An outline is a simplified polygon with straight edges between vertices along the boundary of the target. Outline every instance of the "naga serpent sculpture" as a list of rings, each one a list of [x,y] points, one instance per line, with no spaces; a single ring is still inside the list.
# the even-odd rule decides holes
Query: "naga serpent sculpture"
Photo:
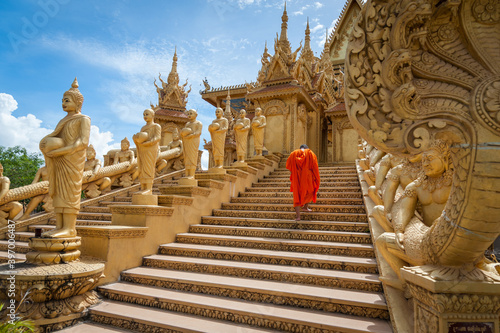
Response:
[[[459,268],[477,263],[500,233],[500,143],[500,23],[500,3],[496,0],[369,0],[364,6],[355,24],[347,47],[345,76],[347,112],[353,126],[368,143],[388,153],[403,157],[422,152],[435,140],[441,139],[451,143],[451,156],[455,169],[450,196],[440,217],[420,235],[422,256],[427,266]]]

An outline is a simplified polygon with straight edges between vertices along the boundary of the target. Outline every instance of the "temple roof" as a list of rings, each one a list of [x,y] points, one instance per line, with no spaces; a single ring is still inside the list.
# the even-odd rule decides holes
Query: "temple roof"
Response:
[[[330,60],[335,64],[342,64],[343,66],[344,61],[348,38],[353,26],[353,22],[359,12],[360,12],[365,1],[359,0],[347,0],[333,30],[325,43],[325,50],[322,52],[329,52]]]
[[[155,110],[155,118],[171,121],[176,122],[185,123],[189,120],[188,119],[187,115],[182,111],[170,109],[160,108]]]

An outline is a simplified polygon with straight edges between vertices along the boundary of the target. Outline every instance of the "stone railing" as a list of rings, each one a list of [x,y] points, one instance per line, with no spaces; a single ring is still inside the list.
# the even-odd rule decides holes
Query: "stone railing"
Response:
[[[37,183],[24,186],[12,189],[0,200],[0,206],[7,206],[11,203],[15,203],[21,200],[31,199],[46,203],[43,206],[45,213],[38,214],[30,216],[31,211],[37,207],[28,205],[27,211],[20,217],[15,218],[16,225],[16,229],[27,227],[29,225],[38,223],[53,217],[53,209],[49,195],[49,181],[42,181]],[[137,169],[137,160],[131,163],[125,162],[100,168],[96,173],[89,171],[83,173],[82,188],[86,198],[102,200],[105,189],[101,190],[98,185],[106,178],[117,187],[123,187],[125,191],[129,191],[133,185],[134,175]],[[180,158],[182,152],[180,148],[174,148],[160,153],[158,157],[158,161],[164,160],[167,161]],[[0,227],[0,239],[2,239],[7,231],[7,225]],[[84,206],[90,201],[85,199],[81,205]],[[111,196],[116,196],[117,191],[113,191]]]

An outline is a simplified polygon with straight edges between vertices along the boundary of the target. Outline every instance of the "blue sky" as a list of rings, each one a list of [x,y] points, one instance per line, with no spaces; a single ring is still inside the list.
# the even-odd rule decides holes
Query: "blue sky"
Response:
[[[198,92],[203,89],[202,79],[206,77],[211,86],[216,87],[254,81],[260,68],[260,60],[266,39],[272,55],[274,38],[280,30],[284,2],[271,0],[199,0],[195,1],[149,0],[140,1],[126,0],[117,1],[37,0],[7,0],[0,3],[0,146],[22,145],[31,151],[38,151],[39,140],[54,129],[57,123],[65,114],[61,107],[62,94],[68,89],[76,75],[85,99],[82,112],[92,118],[91,141],[101,157],[108,150],[119,146],[120,140],[139,131],[143,124],[142,112],[151,102],[158,103],[153,81],[160,71],[165,78],[170,71],[174,49],[177,45],[179,74],[182,84],[187,78],[192,86],[187,107],[198,109],[199,119],[204,125],[203,137],[209,141],[208,126],[214,118],[214,108],[202,100]],[[323,49],[326,29],[332,30],[344,4],[344,0],[321,0],[316,1],[294,0],[286,2],[289,17],[288,36],[294,50],[303,39],[307,16],[310,22],[313,49],[318,57]],[[205,153],[203,165],[207,165]]]

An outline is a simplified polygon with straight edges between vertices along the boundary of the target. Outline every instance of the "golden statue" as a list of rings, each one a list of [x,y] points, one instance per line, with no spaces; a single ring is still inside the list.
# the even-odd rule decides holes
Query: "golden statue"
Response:
[[[92,144],[87,147],[86,154],[87,159],[84,167],[84,171],[92,171],[92,174],[95,175],[98,173],[101,168],[101,161],[96,158],[96,152]],[[87,191],[94,191],[96,195],[90,195],[90,197],[96,197],[101,193],[96,191],[97,190],[102,191],[108,188],[112,183],[110,177],[103,177],[95,181],[84,185],[83,189],[87,195]]]
[[[159,144],[161,137],[161,125],[154,123],[154,116],[155,112],[151,109],[146,109],[143,114],[144,120],[146,121],[146,125],[142,127],[140,132],[135,134],[133,138],[137,148],[138,156],[138,161],[139,179],[141,186],[141,191],[145,194],[152,194],[153,181],[155,176],[155,170],[159,149]]]
[[[226,135],[228,128],[228,120],[223,117],[223,112],[222,108],[218,107],[215,111],[217,117],[208,128],[211,135],[212,143],[212,147],[214,163],[214,168],[223,168],[224,156],[225,143]]]
[[[255,151],[257,156],[262,156],[262,152],[264,145],[264,133],[266,125],[266,117],[262,113],[262,109],[258,107],[255,111],[255,116],[252,120],[251,124],[254,138],[254,143]]]
[[[396,233],[386,232],[376,239],[377,247],[396,274],[400,280],[383,277],[384,282],[395,287],[401,288],[401,283],[400,269],[408,263],[415,266],[424,264],[422,236],[426,229],[430,228],[441,215],[450,194],[453,174],[450,161],[450,152],[448,144],[441,140],[436,140],[422,155],[422,167],[425,173],[406,187],[399,208],[394,214],[392,222]],[[418,204],[420,214],[416,213]]]
[[[130,148],[130,144],[129,140],[125,137],[121,142],[121,150],[117,152],[116,153],[113,160],[113,164],[123,163],[125,162],[129,162],[129,164],[133,164],[135,161],[135,157],[134,153]]]
[[[246,110],[242,109],[239,114],[239,118],[236,121],[234,126],[236,146],[237,158],[237,163],[244,163],[247,152],[247,147],[248,135],[251,125],[250,119],[246,118]]]
[[[172,140],[167,146],[167,150],[173,149],[175,148],[179,148],[180,150],[179,154],[182,154],[183,150],[183,146],[179,131],[176,127],[172,133]]]
[[[13,201],[0,206],[0,227],[3,227],[7,225],[9,219],[14,219],[17,215],[22,209],[22,205],[17,201]],[[9,192],[10,186],[10,181],[8,177],[3,176],[3,167],[0,162],[0,200]]]
[[[403,159],[401,163],[393,167],[386,173],[387,168],[383,164],[386,157],[390,159],[392,154],[387,154],[381,162],[381,165],[376,175],[376,184],[368,189],[368,194],[377,205],[373,208],[372,215],[379,224],[385,231],[390,232],[394,231],[391,220],[392,220],[392,212],[398,188],[399,188],[400,184],[403,190],[412,182],[418,178],[423,173],[422,168],[421,159],[422,155],[420,154],[407,158]],[[379,183],[382,176],[387,176],[384,183],[384,189],[381,194],[378,193],[377,186]],[[380,184],[378,188],[382,188],[382,184]],[[378,201],[374,200],[375,196]],[[394,157],[391,161],[395,161]],[[398,205],[394,209],[398,209]]]
[[[46,212],[54,211],[53,210],[52,200],[48,194],[44,194],[36,196],[31,198],[26,208],[24,213],[20,219],[21,220],[28,219],[32,211],[36,209],[38,205],[42,202],[44,203],[43,207]],[[48,181],[48,171],[46,166],[41,166],[43,167],[39,168],[31,184],[35,184],[41,181]]]
[[[181,131],[180,134],[183,144],[185,171],[186,179],[194,179],[197,165],[198,157],[198,152],[200,140],[202,129],[202,124],[200,121],[196,120],[197,116],[197,111],[193,109],[187,110],[187,115],[189,120]]]
[[[83,102],[83,96],[78,89],[78,83],[76,77],[71,88],[63,94],[62,107],[67,114],[57,125],[55,130],[40,141],[40,149],[44,155],[48,172],[49,186],[49,194],[52,198],[56,219],[56,229],[42,233],[42,237],[53,237],[60,238],[76,236],[76,219],[79,211],[82,186],[82,178],[85,164],[86,150],[89,142],[90,128],[90,117],[81,114],[81,109]]]

